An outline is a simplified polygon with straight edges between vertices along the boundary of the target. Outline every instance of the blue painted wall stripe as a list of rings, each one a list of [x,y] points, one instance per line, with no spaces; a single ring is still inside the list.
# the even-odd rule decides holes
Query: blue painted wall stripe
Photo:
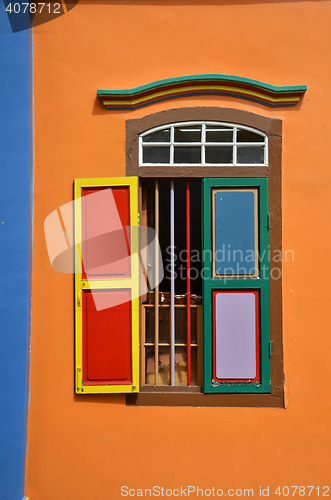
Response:
[[[0,2],[0,164],[1,185],[0,206],[0,313],[1,328],[0,335],[0,361],[2,380],[0,387],[0,500],[19,500],[24,496],[24,478],[27,422],[30,316],[31,262],[32,145],[31,108],[31,32],[27,30],[13,35],[3,2]]]

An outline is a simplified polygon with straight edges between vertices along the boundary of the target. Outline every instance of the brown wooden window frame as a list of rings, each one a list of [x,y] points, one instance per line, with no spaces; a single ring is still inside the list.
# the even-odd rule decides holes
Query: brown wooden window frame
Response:
[[[266,177],[269,182],[269,199],[270,229],[269,233],[270,255],[279,254],[282,249],[281,179],[282,141],[282,121],[238,109],[211,107],[194,107],[167,110],[136,119],[126,120],[126,176],[138,176],[140,180],[175,179],[201,179],[206,177],[227,178]],[[268,138],[269,162],[266,166],[139,166],[139,135],[148,130],[159,126],[190,121],[204,121],[227,122],[254,128],[266,134]],[[203,394],[199,387],[164,386],[158,387],[141,387],[139,394],[126,394],[126,404],[141,406],[191,406],[270,407],[284,408],[282,324],[282,279],[270,279],[270,337],[271,355],[270,359],[271,379],[271,394]],[[282,261],[273,261],[272,266],[278,270],[277,275],[282,276]]]

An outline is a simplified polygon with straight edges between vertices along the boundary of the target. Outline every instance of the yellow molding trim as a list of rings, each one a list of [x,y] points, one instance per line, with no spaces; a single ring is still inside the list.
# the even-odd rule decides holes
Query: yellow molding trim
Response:
[[[183,87],[155,93],[135,99],[117,100],[103,100],[103,105],[135,105],[148,100],[175,95],[181,98],[181,93],[190,92],[197,92],[201,91],[206,92],[234,92],[238,94],[247,95],[275,103],[280,102],[288,102],[299,101],[300,97],[287,97],[283,96],[277,97],[268,96],[267,99],[265,94],[250,90],[245,89],[241,90],[240,88],[221,85],[208,85],[202,86],[188,87]]]

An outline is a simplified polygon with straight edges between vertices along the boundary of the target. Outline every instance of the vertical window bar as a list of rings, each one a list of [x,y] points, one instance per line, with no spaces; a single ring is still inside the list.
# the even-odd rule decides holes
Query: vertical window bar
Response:
[[[191,318],[190,289],[190,190],[189,181],[186,181],[186,239],[187,261],[187,385],[190,386],[191,384]]]
[[[155,291],[155,385],[158,385],[159,355],[159,284],[159,251],[158,247],[159,225],[159,188],[158,181],[155,181],[155,231],[156,235],[155,242],[155,284],[156,282]]]
[[[175,386],[175,257],[174,253],[175,251],[175,241],[174,237],[175,225],[175,221],[174,184],[173,179],[170,184],[170,236],[171,258],[171,271],[170,275],[171,283],[171,301],[170,305],[171,323],[171,333],[170,331],[171,341],[170,343],[171,347],[171,386]]]
[[[143,139],[140,135],[139,137],[139,164],[142,164],[143,162],[143,148],[142,143]]]
[[[173,166],[176,164],[174,160],[175,147],[180,147],[180,144],[175,145],[175,129],[181,126],[196,125],[201,125],[201,133],[199,141],[194,141],[184,142],[181,144],[184,148],[190,146],[199,146],[201,149],[201,161],[196,164],[201,165],[206,165],[206,144],[208,145],[206,138],[206,131],[207,123],[198,121],[200,122],[184,122],[180,124],[168,125],[151,129],[148,134],[144,133],[144,136],[139,136],[139,164],[144,166],[143,158],[146,148],[150,150],[150,146],[157,146],[159,149],[166,145],[170,147],[170,163],[165,164]],[[232,144],[233,153],[232,165],[238,165],[237,161],[238,145],[237,139],[238,135],[238,131],[245,130],[256,133],[255,129],[251,129],[250,127],[238,126],[229,123],[217,122],[206,122],[210,125],[214,125],[217,127],[226,127],[227,131],[231,126],[232,130],[232,143],[229,141],[223,142],[222,141],[213,143],[219,148],[225,147],[226,148]],[[143,142],[144,137],[164,129],[170,129],[170,141],[161,140],[152,144],[147,144]],[[263,144],[265,160],[264,161],[264,165],[268,165],[268,137],[264,134],[258,134],[263,136],[265,140]],[[239,142],[239,147],[244,145],[249,146],[253,146],[254,142],[248,141],[247,143],[243,142]],[[155,160],[150,163],[153,164],[163,164],[161,160],[159,161]],[[262,146],[262,142],[257,141],[255,145]],[[220,163],[216,163],[213,165],[221,165],[225,164],[221,162]]]
[[[234,141],[233,150],[233,165],[236,165],[237,163],[237,128],[236,125],[233,129],[233,143]]]
[[[173,165],[174,163],[174,143],[174,128],[175,127],[171,126],[170,131],[170,143],[171,141],[170,150],[170,165]]]
[[[202,125],[201,140],[202,144],[201,149],[201,162],[203,166],[205,163],[205,151],[206,133],[206,126],[204,122]]]

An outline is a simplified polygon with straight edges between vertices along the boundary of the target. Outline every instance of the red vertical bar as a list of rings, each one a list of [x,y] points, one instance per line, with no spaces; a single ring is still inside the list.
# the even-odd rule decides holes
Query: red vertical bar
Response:
[[[190,190],[189,181],[186,181],[186,238],[187,260],[187,385],[190,386],[191,384],[191,322],[190,299]]]

